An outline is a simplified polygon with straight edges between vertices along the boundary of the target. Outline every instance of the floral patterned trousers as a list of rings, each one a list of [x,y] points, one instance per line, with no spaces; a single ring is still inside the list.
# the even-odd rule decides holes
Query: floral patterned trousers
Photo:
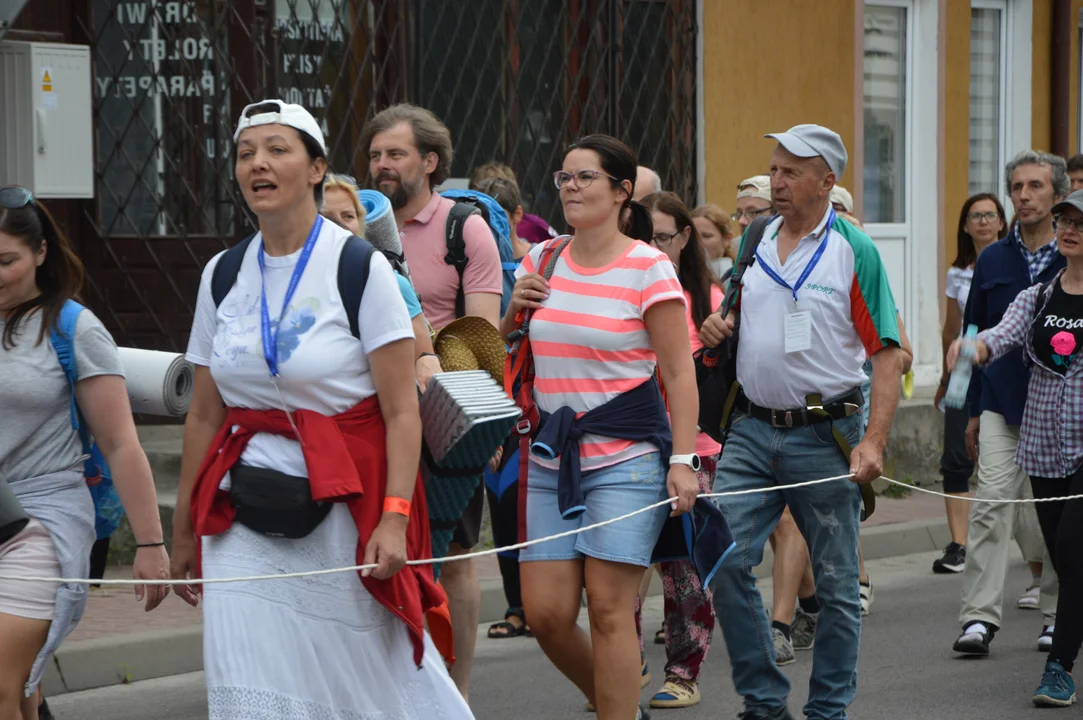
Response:
[[[710,589],[703,587],[692,563],[687,560],[660,563],[663,584],[665,645],[667,660],[665,671],[667,677],[674,676],[690,682],[696,682],[709,648],[716,618]],[[701,492],[711,492],[718,456],[702,458],[702,469],[696,474]],[[644,649],[640,604],[637,597],[635,619],[642,657]]]

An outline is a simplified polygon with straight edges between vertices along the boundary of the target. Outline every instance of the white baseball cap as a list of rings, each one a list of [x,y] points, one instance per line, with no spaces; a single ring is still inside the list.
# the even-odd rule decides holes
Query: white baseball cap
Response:
[[[836,184],[830,192],[829,200],[833,205],[837,203],[848,213],[853,213],[854,205],[851,193],[845,188]]]
[[[242,111],[233,138],[235,144],[242,131],[250,127],[271,124],[279,124],[291,127],[308,136],[317,144],[326,156],[327,150],[324,136],[319,124],[307,109],[298,104],[291,104],[275,99],[270,99],[247,105]],[[266,111],[249,115],[252,109],[267,106]],[[277,110],[270,109],[271,105],[277,105]]]
[[[738,190],[737,199],[741,199],[747,197],[757,198],[768,202],[772,202],[770,187],[770,177],[766,175],[758,175],[746,179],[738,184]]]
[[[837,179],[842,177],[847,165],[848,155],[845,146],[840,136],[830,129],[814,124],[802,124],[793,127],[785,132],[768,134],[763,137],[775,139],[789,152],[798,157],[805,158],[821,156]]]

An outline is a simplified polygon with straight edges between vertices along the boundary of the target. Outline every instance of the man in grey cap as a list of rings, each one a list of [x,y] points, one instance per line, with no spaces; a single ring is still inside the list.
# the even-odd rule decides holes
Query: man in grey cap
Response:
[[[715,482],[715,492],[765,489],[764,493],[727,497],[720,505],[742,552],[729,554],[716,576],[713,595],[730,657],[735,688],[745,698],[744,720],[788,720],[789,681],[775,663],[771,628],[751,569],[762,561],[764,546],[787,504],[808,543],[820,601],[809,700],[804,709],[810,720],[841,720],[854,699],[861,620],[859,589],[858,533],[863,497],[857,483],[869,483],[881,474],[883,453],[897,401],[903,363],[894,301],[880,256],[869,237],[847,222],[839,221],[830,203],[830,191],[845,170],[848,155],[839,135],[817,125],[801,125],[769,136],[778,142],[771,158],[771,197],[778,215],[763,230],[754,261],[742,277],[735,313],[725,319],[714,313],[704,323],[700,338],[711,348],[730,335],[738,317],[745,328],[737,347],[736,368],[740,388]],[[863,364],[867,354],[873,363],[870,422],[863,436]],[[772,489],[840,475],[838,480],[778,492]],[[756,242],[751,228],[742,242]]]

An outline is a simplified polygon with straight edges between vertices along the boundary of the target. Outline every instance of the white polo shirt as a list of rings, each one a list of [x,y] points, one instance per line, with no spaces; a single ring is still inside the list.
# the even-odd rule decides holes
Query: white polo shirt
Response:
[[[806,407],[806,395],[817,392],[826,400],[861,385],[866,379],[862,367],[866,359],[889,343],[899,345],[896,307],[878,250],[867,235],[839,217],[828,232],[824,228],[833,215],[829,206],[816,229],[800,241],[783,266],[778,257],[777,239],[783,220],[776,217],[766,228],[758,250],[759,258],[746,270],[739,298],[741,328],[737,359],[737,377],[747,397],[756,405],[776,409],[793,409]],[[806,350],[786,353],[784,329],[787,315],[795,311],[792,291],[776,282],[761,268],[761,259],[791,286],[795,285],[822,242],[827,244],[822,255],[797,292],[799,310],[811,312],[811,346]]]

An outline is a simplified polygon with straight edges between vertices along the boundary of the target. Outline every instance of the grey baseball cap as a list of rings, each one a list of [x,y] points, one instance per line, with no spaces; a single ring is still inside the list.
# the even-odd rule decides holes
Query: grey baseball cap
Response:
[[[802,124],[793,127],[785,132],[764,135],[765,137],[775,139],[788,151],[798,157],[807,158],[819,156],[823,158],[832,172],[836,174],[836,179],[841,178],[847,166],[848,155],[841,137],[830,129],[814,124]]]
[[[1052,211],[1054,215],[1060,214],[1065,210],[1071,208],[1075,209],[1083,214],[1083,190],[1078,190],[1071,193],[1063,200],[1053,206]]]

